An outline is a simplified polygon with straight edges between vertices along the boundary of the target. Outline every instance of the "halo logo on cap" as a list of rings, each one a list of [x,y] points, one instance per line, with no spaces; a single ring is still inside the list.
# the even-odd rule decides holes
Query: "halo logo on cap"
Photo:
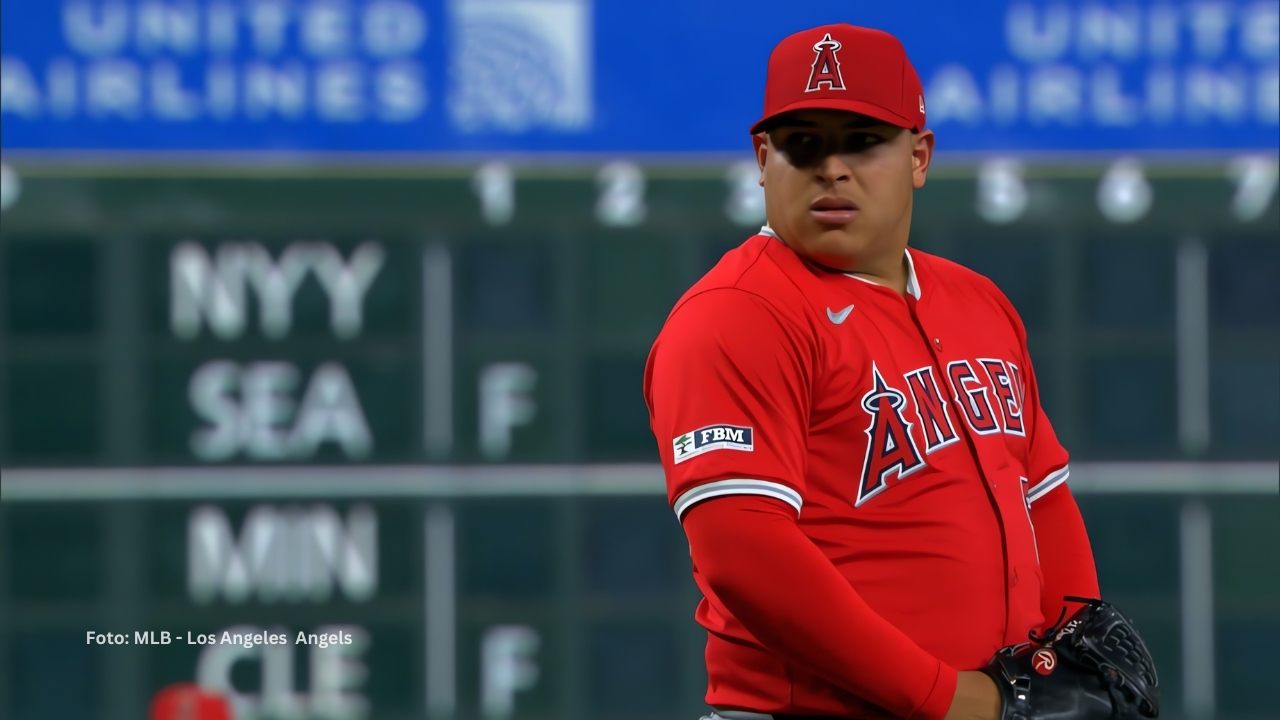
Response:
[[[806,92],[815,92],[821,90],[824,84],[831,90],[846,90],[841,73],[839,61],[836,54],[842,47],[841,43],[833,39],[828,31],[821,40],[814,44],[813,48],[815,56],[811,69]]]

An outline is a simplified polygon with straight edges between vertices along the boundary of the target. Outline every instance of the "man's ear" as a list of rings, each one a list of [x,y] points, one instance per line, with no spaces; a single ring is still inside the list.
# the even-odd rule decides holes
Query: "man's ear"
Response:
[[[769,150],[768,135],[762,132],[753,135],[753,144],[760,174],[758,182],[760,186],[764,186],[764,170]]]
[[[912,183],[915,190],[924,187],[931,161],[936,139],[934,134],[931,130],[925,129],[920,132],[912,135]]]

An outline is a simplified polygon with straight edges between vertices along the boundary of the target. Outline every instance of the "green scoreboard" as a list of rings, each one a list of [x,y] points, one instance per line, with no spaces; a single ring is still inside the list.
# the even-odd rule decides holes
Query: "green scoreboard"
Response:
[[[652,461],[654,452],[639,388],[645,354],[666,313],[685,287],[764,221],[754,168],[654,168],[622,163],[574,170],[485,166],[475,171],[369,169],[246,171],[219,168],[79,170],[21,166],[0,235],[0,463],[26,465]],[[1130,159],[1108,167],[1021,167],[1012,162],[938,171],[918,197],[912,243],[966,263],[995,278],[1025,315],[1048,408],[1074,453],[1094,457],[1266,456],[1277,425],[1275,362],[1278,255],[1275,159],[1252,158],[1227,166],[1145,168]],[[1125,408],[1148,408],[1141,423]],[[1259,398],[1246,407],[1222,399]]]
[[[680,292],[764,222],[763,201],[751,163],[680,165],[655,160],[566,167],[496,162],[473,168],[370,167],[96,166],[20,163],[6,169],[0,213],[0,464],[5,469],[0,537],[0,716],[16,720],[144,718],[149,697],[169,683],[196,681],[234,696],[239,720],[694,719],[705,684],[686,546],[665,501],[640,386],[646,351]],[[1271,458],[1280,429],[1280,293],[1276,158],[1270,156],[1177,165],[1137,159],[1059,164],[999,159],[937,169],[916,199],[913,245],[960,261],[995,279],[1024,315],[1049,416],[1077,461],[1238,461]],[[1128,597],[1175,681],[1179,678],[1175,504],[1136,501],[1090,510],[1096,545],[1145,555],[1149,573],[1100,562],[1105,585]],[[1247,646],[1253,636],[1230,628],[1267,628],[1277,588],[1240,579],[1220,648]],[[1269,507],[1233,501],[1235,551],[1272,525]],[[1150,533],[1146,545],[1125,538],[1135,516]]]

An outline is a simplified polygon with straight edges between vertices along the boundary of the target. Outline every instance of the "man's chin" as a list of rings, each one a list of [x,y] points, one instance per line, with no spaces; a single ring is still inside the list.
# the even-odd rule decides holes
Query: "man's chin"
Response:
[[[853,252],[809,251],[802,249],[797,249],[797,253],[804,257],[807,261],[828,270],[845,273],[857,271],[860,265],[859,256]]]
[[[842,228],[824,230],[811,234],[803,244],[803,252],[810,258],[826,266],[845,271],[857,266],[859,260],[867,255],[868,247],[865,239]]]

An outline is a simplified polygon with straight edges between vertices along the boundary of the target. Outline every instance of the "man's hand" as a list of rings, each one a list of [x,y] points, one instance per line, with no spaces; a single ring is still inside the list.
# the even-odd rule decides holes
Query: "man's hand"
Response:
[[[1000,720],[1002,713],[1002,706],[999,692],[993,680],[980,671],[960,671],[958,675],[956,692],[945,720]]]

